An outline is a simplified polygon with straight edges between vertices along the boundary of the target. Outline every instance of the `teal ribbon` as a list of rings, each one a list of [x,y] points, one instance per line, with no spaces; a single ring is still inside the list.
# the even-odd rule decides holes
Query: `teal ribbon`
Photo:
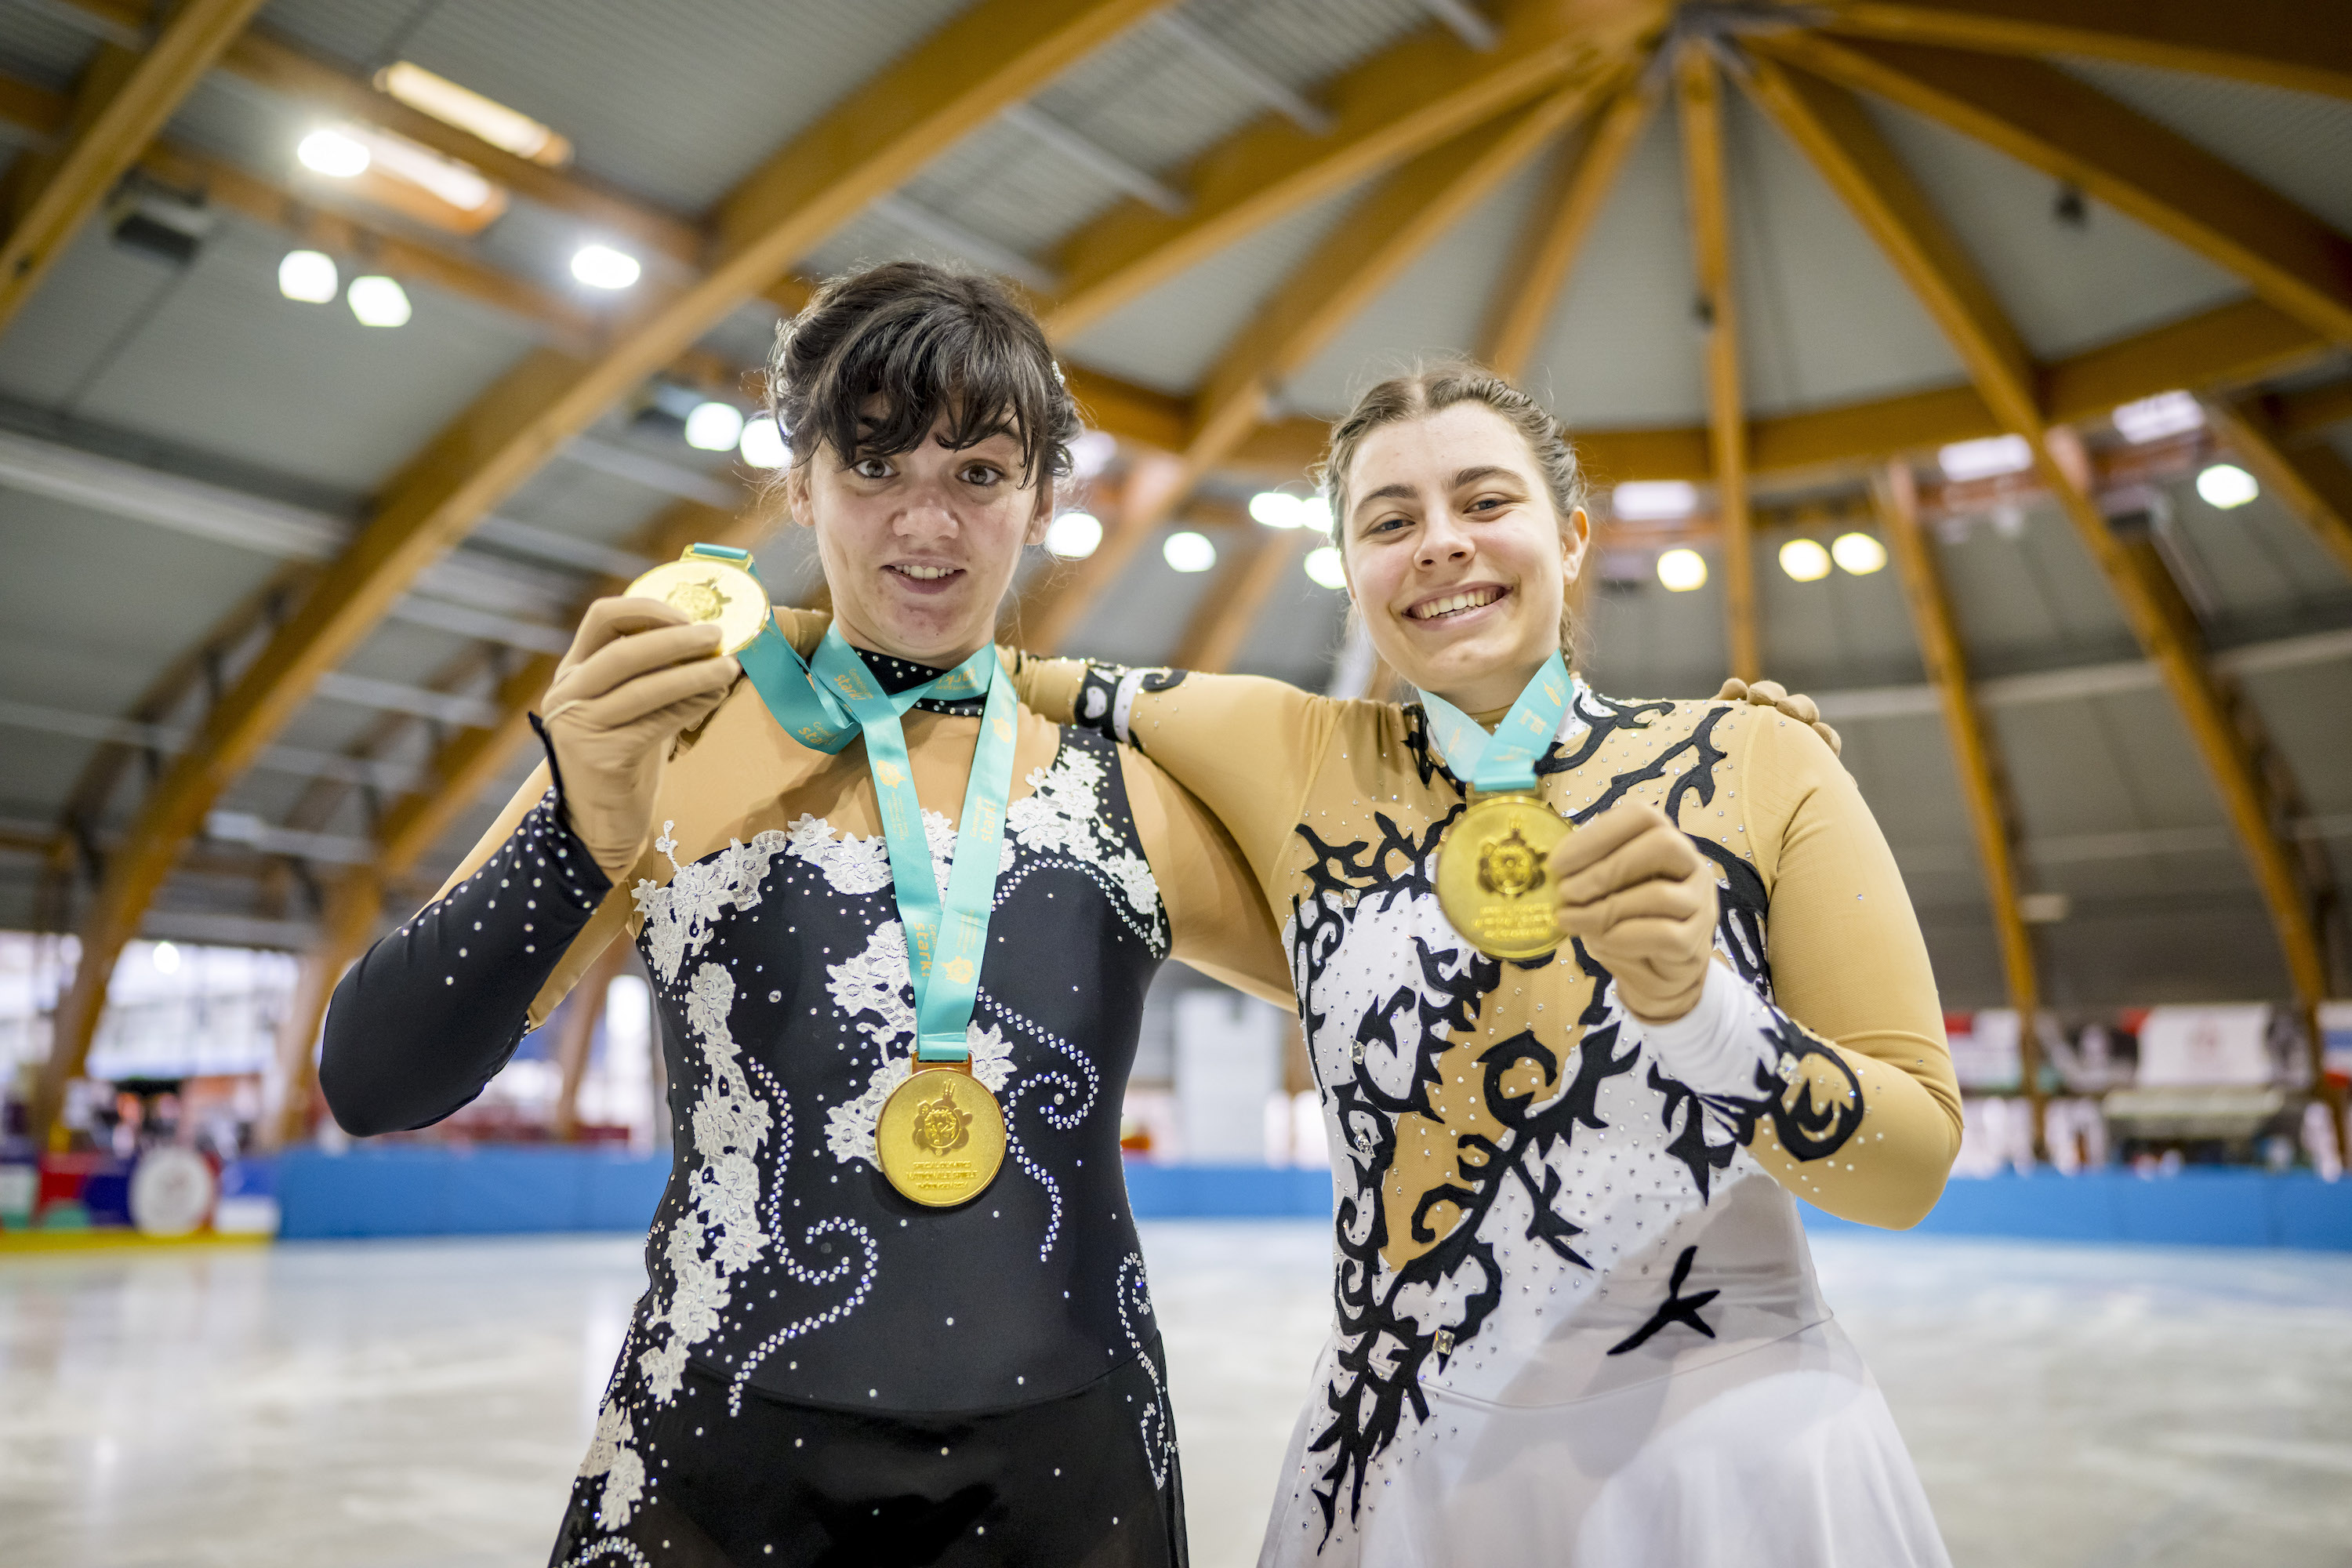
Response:
[[[1478,723],[1443,698],[1423,689],[1420,692],[1433,740],[1450,770],[1477,794],[1535,789],[1534,763],[1548,751],[1566,712],[1576,684],[1557,649],[1522,690],[1500,725],[1490,736]]]
[[[918,1062],[962,1062],[971,1058],[967,1038],[991,918],[1013,773],[1019,703],[991,645],[928,683],[896,693],[885,693],[856,650],[830,626],[813,660],[804,661],[772,619],[737,659],[779,725],[803,744],[835,755],[862,734],[877,795],[915,996]],[[901,721],[903,714],[925,699],[955,700],[985,697],[979,737],[959,821],[958,844],[943,900],[924,827]],[[728,560],[757,574],[747,551],[698,544],[693,552]]]

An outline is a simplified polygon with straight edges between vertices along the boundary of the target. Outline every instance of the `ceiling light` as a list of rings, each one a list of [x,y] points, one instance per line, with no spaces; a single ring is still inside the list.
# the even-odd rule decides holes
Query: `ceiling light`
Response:
[[[566,139],[541,122],[412,63],[402,60],[376,74],[375,85],[390,96],[504,150],[546,166],[559,166],[570,161],[572,147]]]
[[[1181,573],[1198,573],[1207,571],[1215,564],[1217,554],[1213,542],[1203,534],[1190,531],[1178,531],[1169,535],[1163,545],[1163,558],[1170,567]]]
[[[1294,510],[1300,525],[1328,537],[1333,531],[1333,520],[1328,499],[1318,492],[1299,499]]]
[[[744,423],[739,444],[739,455],[749,467],[763,469],[780,468],[791,460],[791,451],[772,416],[761,415]]]
[[[1659,582],[1671,592],[1686,592],[1695,590],[1706,584],[1708,574],[1706,561],[1696,550],[1678,548],[1664,552],[1657,560],[1656,572]]]
[[[2034,455],[2031,444],[2021,436],[2012,434],[1955,443],[1939,448],[1937,463],[1948,479],[1957,481],[1973,480],[2024,471],[2033,466]]]
[[[1307,576],[1318,585],[1328,589],[1339,590],[1347,586],[1341,553],[1336,546],[1325,545],[1311,550],[1304,559],[1304,568]]]
[[[1829,552],[1818,541],[1801,537],[1784,542],[1777,554],[1783,572],[1795,582],[1807,583],[1817,581],[1827,576],[1832,568]]]
[[[278,265],[278,280],[281,294],[290,300],[313,303],[331,303],[341,290],[337,266],[331,256],[317,250],[299,249],[288,253]]]
[[[166,974],[177,972],[181,963],[181,954],[177,947],[170,942],[158,942],[151,951],[151,963],[156,971]]]
[[[641,274],[641,265],[633,256],[602,244],[591,244],[582,247],[572,258],[571,268],[576,279],[592,287],[608,289],[624,289],[635,285]]]
[[[701,450],[719,452],[731,451],[737,447],[745,428],[745,421],[740,410],[729,404],[713,400],[702,402],[690,411],[685,422],[684,436],[688,445]]]
[[[1084,510],[1074,510],[1056,517],[1049,526],[1045,540],[1046,549],[1056,556],[1067,560],[1083,559],[1094,553],[1101,541],[1104,527],[1097,519]]]
[[[1291,531],[1302,525],[1298,498],[1279,490],[1266,490],[1252,495],[1247,509],[1253,520],[1267,527]]]
[[[2176,389],[2115,407],[2111,418],[2117,431],[2133,444],[2144,444],[2201,427],[2205,422],[2202,408],[2191,394]]]
[[[312,132],[298,144],[297,157],[304,166],[319,174],[336,178],[352,178],[366,171],[373,158],[369,147],[346,131],[330,128]]]
[[[1866,575],[1883,569],[1888,559],[1885,545],[1873,535],[1857,531],[1850,531],[1837,537],[1832,543],[1830,552],[1838,566],[1853,575]]]
[[[1697,497],[1696,488],[1688,482],[1677,480],[1630,481],[1617,485],[1612,492],[1611,504],[1613,516],[1625,521],[1662,521],[1687,517],[1696,510]]]
[[[2260,488],[2253,476],[2242,468],[2229,463],[2218,463],[2202,469],[2196,480],[2197,492],[2207,503],[2218,509],[2230,510],[2245,505],[2259,497]]]
[[[412,306],[401,285],[390,277],[373,275],[352,279],[345,297],[355,318],[364,326],[394,329],[405,324],[412,317]]]

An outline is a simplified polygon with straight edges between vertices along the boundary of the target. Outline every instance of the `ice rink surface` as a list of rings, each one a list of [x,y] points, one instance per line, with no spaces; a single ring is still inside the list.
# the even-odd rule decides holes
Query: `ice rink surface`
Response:
[[[632,1240],[495,1238],[18,1258],[0,1260],[0,1563],[13,1568],[232,1565],[241,1568],[536,1568],[546,1551],[643,1272]],[[1960,1568],[2124,1568],[2142,1564],[2339,1568],[2352,1562],[2352,1256],[2069,1246],[1840,1235],[1814,1242],[1826,1292],[1885,1388]],[[1322,1226],[1300,1222],[1161,1222],[1144,1231],[1171,1367],[1197,1565],[1252,1563],[1280,1458],[1328,1318],[1328,1240]]]

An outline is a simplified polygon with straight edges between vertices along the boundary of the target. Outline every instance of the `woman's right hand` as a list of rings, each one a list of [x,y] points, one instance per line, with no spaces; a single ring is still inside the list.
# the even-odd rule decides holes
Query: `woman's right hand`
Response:
[[[663,772],[677,736],[711,714],[740,672],[737,660],[718,655],[720,631],[714,624],[695,624],[667,603],[646,598],[608,597],[591,605],[542,700],[543,721],[561,778],[564,813],[572,828],[610,879],[617,884],[637,860],[650,823]]]

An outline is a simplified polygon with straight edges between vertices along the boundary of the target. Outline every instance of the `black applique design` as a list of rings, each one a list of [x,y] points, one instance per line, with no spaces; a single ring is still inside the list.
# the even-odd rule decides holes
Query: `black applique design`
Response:
[[[1714,1329],[1699,1317],[1699,1310],[1715,1300],[1721,1292],[1713,1289],[1685,1297],[1680,1292],[1692,1269],[1697,1247],[1695,1244],[1683,1249],[1670,1279],[1667,1298],[1642,1327],[1606,1352],[1613,1356],[1633,1352],[1666,1327],[1680,1323],[1711,1339],[1716,1337]]]
[[[1139,744],[1119,728],[1118,717],[1118,689],[1129,677],[1139,674],[1138,691],[1155,695],[1181,685],[1189,672],[1183,669],[1160,668],[1139,672],[1119,665],[1088,661],[1073,705],[1073,723],[1081,728],[1094,731],[1110,740]]]

